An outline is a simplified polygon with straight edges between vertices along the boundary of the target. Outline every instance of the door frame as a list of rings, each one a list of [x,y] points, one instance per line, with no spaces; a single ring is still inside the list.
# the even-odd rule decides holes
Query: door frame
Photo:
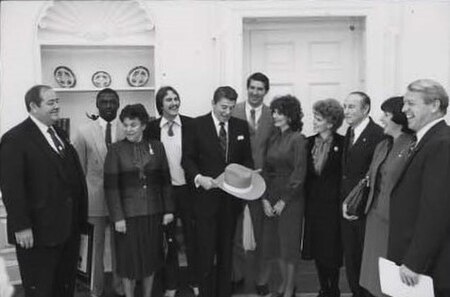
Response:
[[[365,19],[365,31],[363,35],[362,49],[364,73],[362,74],[364,82],[365,90],[372,98],[376,98],[373,103],[381,103],[381,98],[385,98],[386,94],[392,94],[399,90],[398,72],[396,64],[384,57],[395,57],[398,50],[398,42],[384,42],[395,40],[399,33],[387,25],[384,4],[369,2],[349,2],[345,1],[336,3],[318,1],[314,2],[294,1],[259,2],[255,4],[252,0],[248,3],[242,2],[236,3],[232,1],[223,3],[229,8],[227,17],[223,18],[220,25],[221,31],[215,35],[216,41],[221,40],[220,53],[218,57],[218,63],[222,66],[217,78],[218,81],[235,86],[241,94],[245,94],[244,39],[244,22],[257,18],[276,18],[277,20],[309,17],[328,17],[332,18],[341,17],[356,17]]]

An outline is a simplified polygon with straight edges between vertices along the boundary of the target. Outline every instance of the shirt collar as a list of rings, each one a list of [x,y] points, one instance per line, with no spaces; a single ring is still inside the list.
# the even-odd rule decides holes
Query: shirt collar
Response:
[[[419,143],[420,141],[427,132],[434,126],[438,123],[443,120],[443,117],[441,117],[439,118],[434,120],[430,122],[416,132],[417,142],[415,143]]]
[[[247,101],[245,104],[245,108],[249,113],[253,108],[257,114],[258,113],[262,110],[263,104],[261,104],[257,107],[252,107]]]
[[[48,130],[50,127],[46,125],[39,120],[31,114],[29,114],[29,115],[31,119],[37,126],[41,132],[42,132],[45,136],[47,132],[48,134]]]
[[[182,126],[181,119],[179,115],[178,115],[174,118],[173,122],[179,126]],[[164,116],[161,117],[160,126],[161,128],[169,122],[168,118],[167,120]]]
[[[355,127],[353,129],[355,137],[354,141],[356,141],[357,137],[362,133],[369,123],[370,122],[369,117],[366,117]]]
[[[211,112],[212,117],[215,125],[215,127],[219,127],[221,122],[217,119],[214,113],[215,112]],[[227,122],[223,122],[225,123],[224,128],[226,129],[228,125],[228,121],[225,121]]]
[[[106,129],[107,121],[106,121],[102,118],[99,116],[97,120],[99,121],[99,125],[103,128],[101,129]],[[115,124],[117,120],[118,119],[115,119],[110,122],[112,127],[114,124],[115,126]]]

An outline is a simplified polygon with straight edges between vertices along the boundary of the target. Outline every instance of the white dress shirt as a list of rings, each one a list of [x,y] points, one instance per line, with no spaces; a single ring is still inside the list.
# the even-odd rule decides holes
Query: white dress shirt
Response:
[[[59,154],[59,152],[54,143],[48,131],[49,128],[53,130],[55,133],[55,135],[64,147],[64,143],[56,132],[54,128],[52,126],[48,126],[43,123],[33,116],[34,115],[29,114],[29,115],[31,119],[36,125],[39,129],[47,141],[50,146],[51,146],[53,150]]]
[[[170,122],[164,117],[161,118],[160,125],[160,139],[164,146],[166,153],[168,161],[171,177],[172,185],[177,186],[185,185],[186,183],[184,171],[181,165],[182,153],[182,123],[179,115],[177,115],[173,121],[174,122],[172,126],[173,136],[169,136],[168,133]]]
[[[115,119],[109,123],[111,123],[111,143],[115,143],[117,139],[116,140],[117,124],[117,119]],[[105,139],[106,133],[106,129],[107,123],[103,118],[99,117],[98,116],[99,125],[101,126],[103,134],[103,139]]]
[[[246,102],[245,105],[245,110],[247,122],[250,122],[251,120],[251,110],[254,109],[255,111],[255,130],[257,130],[258,126],[258,122],[260,118],[261,117],[263,104],[261,104],[257,107],[255,108]]]
[[[362,133],[369,123],[370,122],[369,117],[367,117],[364,119],[355,127],[353,128],[354,136],[353,143],[351,144],[355,144],[359,137]]]

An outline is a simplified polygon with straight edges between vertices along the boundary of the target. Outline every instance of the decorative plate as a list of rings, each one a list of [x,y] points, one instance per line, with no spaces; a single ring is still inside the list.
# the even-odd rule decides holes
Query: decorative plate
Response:
[[[107,72],[103,71],[98,71],[94,73],[91,79],[94,86],[98,88],[105,88],[110,86],[111,84],[111,77]]]
[[[130,71],[127,77],[127,81],[130,86],[135,87],[140,87],[144,86],[148,82],[150,74],[147,68],[143,66],[137,66],[130,70]]]
[[[71,69],[65,66],[59,66],[55,68],[54,73],[54,77],[59,86],[63,88],[73,88],[76,84],[76,78],[74,74]]]

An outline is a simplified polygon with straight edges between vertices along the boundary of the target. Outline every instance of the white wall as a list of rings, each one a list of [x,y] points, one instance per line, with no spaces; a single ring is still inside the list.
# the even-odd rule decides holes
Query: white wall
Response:
[[[380,103],[389,96],[403,93],[405,87],[411,80],[421,77],[435,78],[448,88],[450,80],[450,3],[430,1],[283,1],[143,1],[155,20],[156,40],[155,49],[157,86],[169,84],[177,87],[182,98],[182,113],[195,116],[209,111],[213,90],[221,84],[230,84],[240,92],[240,99],[244,100],[243,83],[243,63],[242,22],[243,18],[257,15],[283,17],[301,16],[354,15],[367,17],[366,81],[367,90],[374,100],[373,117],[378,118]],[[27,116],[22,98],[27,89],[38,82],[40,67],[37,57],[36,22],[46,1],[3,1],[1,10],[0,103],[0,135]]]

